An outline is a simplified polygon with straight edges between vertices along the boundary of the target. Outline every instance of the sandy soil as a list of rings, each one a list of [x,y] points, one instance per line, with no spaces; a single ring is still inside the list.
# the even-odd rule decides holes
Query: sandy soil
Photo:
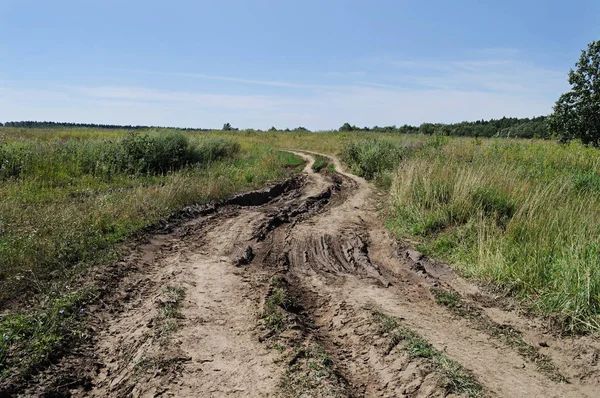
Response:
[[[285,188],[241,197],[182,222],[175,223],[136,247],[121,266],[133,269],[120,283],[109,304],[116,309],[97,317],[87,383],[61,390],[63,395],[99,397],[270,397],[288,396],[425,397],[466,396],[470,393],[451,389],[451,375],[427,358],[411,355],[406,341],[390,341],[390,331],[380,326],[373,314],[384,314],[414,333],[456,364],[483,388],[479,395],[506,397],[600,397],[600,345],[595,337],[563,338],[552,334],[542,321],[522,315],[519,310],[453,273],[450,268],[401,245],[389,237],[376,210],[381,196],[369,182],[344,171],[337,159],[333,159],[337,173],[313,173],[311,153],[295,152],[308,161],[303,173]],[[438,304],[434,292],[448,292],[460,301],[449,306]],[[268,316],[270,298],[282,292],[289,298]],[[273,316],[283,319],[275,328],[269,323]]]

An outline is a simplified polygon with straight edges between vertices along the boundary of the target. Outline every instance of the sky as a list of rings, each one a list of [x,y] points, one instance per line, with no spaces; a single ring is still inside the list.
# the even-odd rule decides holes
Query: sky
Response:
[[[346,122],[361,126],[442,123],[506,117],[530,117],[549,114],[560,94],[568,90],[567,74],[589,42],[600,39],[600,0],[555,1],[417,0],[219,0],[203,1],[71,0],[0,0],[0,121],[26,120],[212,128],[219,128],[226,122],[238,128],[292,128],[300,126],[316,130],[337,128]]]

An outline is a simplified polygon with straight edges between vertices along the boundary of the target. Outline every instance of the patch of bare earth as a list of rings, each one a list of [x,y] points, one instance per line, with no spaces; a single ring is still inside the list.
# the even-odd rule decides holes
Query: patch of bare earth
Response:
[[[298,153],[308,161],[302,179],[268,196],[259,194],[243,197],[166,228],[135,249],[122,265],[134,270],[123,280],[109,304],[121,307],[96,319],[88,384],[60,389],[62,395],[101,397],[167,397],[278,396],[403,397],[486,396],[517,397],[597,397],[600,390],[599,342],[596,337],[566,338],[553,335],[541,321],[525,317],[515,308],[499,305],[493,296],[455,275],[448,267],[399,246],[389,237],[377,215],[374,188],[361,178],[344,172],[335,158],[336,173],[316,173],[310,168],[314,159],[309,153]]]

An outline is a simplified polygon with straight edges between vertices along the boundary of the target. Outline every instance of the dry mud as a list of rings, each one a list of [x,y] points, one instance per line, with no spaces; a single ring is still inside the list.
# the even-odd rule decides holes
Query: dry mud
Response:
[[[371,183],[345,172],[335,158],[336,173],[315,173],[311,167],[314,160],[310,153],[297,153],[308,162],[302,174],[289,181],[215,205],[187,209],[160,226],[144,244],[139,244],[119,266],[131,270],[121,278],[106,306],[112,310],[95,314],[94,337],[78,378],[86,380],[29,390],[26,395],[110,397],[255,397],[305,396],[402,397],[484,396],[515,397],[600,397],[599,343],[594,337],[564,338],[549,333],[545,324],[499,302],[489,293],[454,274],[450,268],[396,244],[387,234],[377,213],[379,195]],[[463,374],[482,388],[475,391],[453,388],[454,376],[428,356],[413,353],[408,337],[395,338],[393,329],[381,324],[382,316],[430,345],[442,357],[461,367]],[[452,300],[439,304],[440,292]]]

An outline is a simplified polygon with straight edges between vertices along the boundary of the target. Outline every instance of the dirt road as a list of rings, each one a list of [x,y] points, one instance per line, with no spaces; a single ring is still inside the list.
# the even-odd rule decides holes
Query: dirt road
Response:
[[[122,265],[134,269],[120,284],[115,295],[106,305],[112,309],[98,316],[93,374],[85,386],[71,391],[74,396],[193,397],[331,396],[386,397],[495,396],[504,397],[596,397],[600,395],[599,343],[592,337],[562,338],[549,334],[541,321],[521,315],[516,309],[454,274],[448,267],[394,243],[384,228],[377,207],[380,196],[369,182],[343,171],[338,161],[333,159],[337,173],[312,171],[313,158],[309,153],[297,153],[308,161],[304,173],[285,183],[260,192],[240,196],[217,207],[187,210],[188,221],[170,224],[132,252]]]

